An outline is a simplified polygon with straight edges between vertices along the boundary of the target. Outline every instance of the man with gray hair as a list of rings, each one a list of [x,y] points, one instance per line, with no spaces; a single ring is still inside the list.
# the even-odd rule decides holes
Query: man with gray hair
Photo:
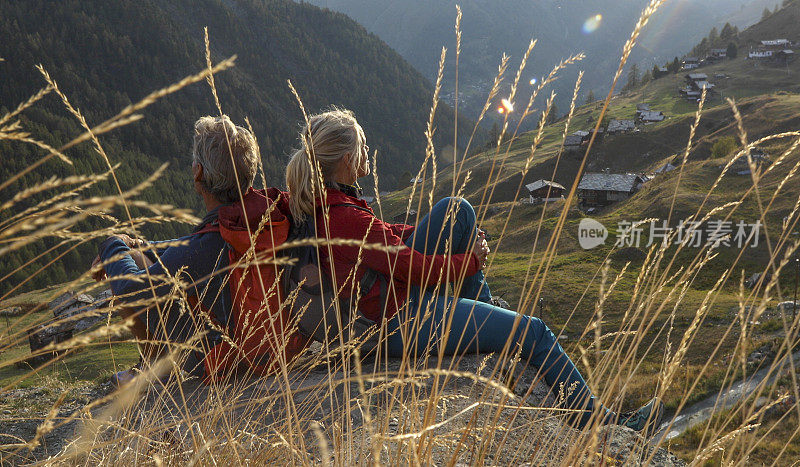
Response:
[[[202,198],[207,213],[191,234],[175,240],[149,243],[122,235],[111,236],[102,243],[94,263],[96,281],[108,276],[113,294],[124,303],[130,303],[121,314],[133,320],[133,332],[138,340],[144,361],[150,361],[162,354],[164,342],[188,342],[197,332],[206,331],[205,337],[199,341],[200,351],[191,351],[183,368],[192,375],[203,376],[205,354],[222,340],[221,333],[230,321],[231,297],[224,272],[229,264],[228,245],[217,226],[220,208],[226,206],[237,208],[243,204],[242,197],[251,193],[258,164],[258,154],[254,137],[247,129],[233,124],[228,116],[202,117],[195,123],[194,131],[192,172],[194,189]],[[134,369],[118,372],[111,380],[119,385],[133,378],[141,362]],[[179,296],[185,296],[192,310],[187,312],[180,304]],[[218,324],[210,327],[209,321]]]

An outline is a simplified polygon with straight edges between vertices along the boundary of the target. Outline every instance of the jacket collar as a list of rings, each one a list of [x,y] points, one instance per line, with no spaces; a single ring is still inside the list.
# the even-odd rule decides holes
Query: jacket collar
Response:
[[[217,221],[219,212],[220,205],[209,211],[208,211],[199,224],[195,228],[192,232],[196,233],[203,229],[207,225]]]
[[[326,204],[330,206],[338,204],[354,204],[368,208],[369,208],[368,204],[364,200],[360,199],[356,196],[352,196],[339,189],[330,187],[326,187]],[[319,196],[316,200],[316,206],[322,206],[322,198]]]
[[[351,197],[355,198],[359,198],[362,194],[362,190],[357,186],[338,183],[338,189],[345,194]]]

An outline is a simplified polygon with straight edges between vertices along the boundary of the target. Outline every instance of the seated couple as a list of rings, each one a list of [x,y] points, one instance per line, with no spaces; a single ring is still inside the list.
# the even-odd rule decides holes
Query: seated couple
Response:
[[[282,330],[289,317],[264,314],[243,318],[235,316],[241,272],[236,277],[233,250],[241,255],[249,246],[248,233],[261,229],[258,239],[269,237],[275,246],[286,239],[288,224],[314,220],[319,238],[348,239],[397,247],[388,251],[335,243],[319,248],[320,264],[326,274],[349,282],[337,284],[342,295],[354,290],[367,271],[375,271],[385,280],[360,293],[357,310],[374,322],[385,323],[388,334],[384,345],[389,357],[426,355],[443,349],[445,354],[487,353],[519,348],[521,361],[535,365],[551,389],[570,388],[563,406],[577,410],[569,421],[578,428],[585,426],[594,414],[600,414],[602,423],[623,424],[638,431],[658,425],[664,406],[656,399],[630,414],[616,415],[598,401],[550,329],[539,319],[494,306],[483,271],[489,249],[477,225],[474,209],[465,199],[444,198],[415,226],[387,223],[375,217],[356,189],[356,180],[370,173],[365,134],[350,111],[335,110],[310,117],[300,136],[301,148],[294,153],[286,169],[287,194],[276,189],[258,190],[252,188],[258,164],[254,138],[246,129],[235,125],[226,117],[203,117],[195,125],[192,171],[195,190],[202,198],[208,212],[198,226],[176,246],[160,247],[158,242],[144,244],[123,236],[111,237],[101,244],[98,258],[110,280],[114,294],[132,303],[125,313],[133,318],[136,337],[142,341],[188,342],[202,329],[202,352],[192,351],[184,368],[197,376],[214,380],[212,373],[226,368],[225,353],[217,349],[227,341],[241,342],[257,332],[242,327],[264,326]],[[157,278],[167,274],[181,278],[181,292],[194,309],[184,312],[177,301],[162,300],[146,309],[137,309],[134,301],[171,294],[174,284],[153,285]],[[267,354],[280,353],[279,358],[289,359],[301,351],[310,340],[298,333],[271,338],[283,341],[255,350]],[[250,368],[265,373],[274,368],[268,363],[247,357]],[[314,163],[322,173],[325,194],[315,190]],[[155,358],[160,350],[154,345],[141,349],[145,359]],[[458,297],[444,297],[445,282],[452,282]],[[114,377],[120,382],[130,378],[132,372],[122,372]],[[261,273],[277,274],[268,267],[259,267]]]

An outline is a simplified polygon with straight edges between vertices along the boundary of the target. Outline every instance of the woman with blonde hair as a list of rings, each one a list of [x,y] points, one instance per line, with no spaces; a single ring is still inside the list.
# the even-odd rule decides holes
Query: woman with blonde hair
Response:
[[[513,351],[519,347],[521,359],[538,367],[549,387],[566,391],[564,406],[575,411],[569,421],[578,427],[586,426],[594,413],[599,413],[603,422],[624,424],[638,431],[658,426],[663,405],[656,399],[634,412],[618,416],[600,404],[549,328],[540,319],[491,305],[490,293],[483,272],[489,250],[482,232],[477,228],[474,208],[464,199],[444,198],[415,226],[386,223],[376,217],[360,196],[355,180],[370,174],[366,135],[351,111],[334,109],[309,118],[300,135],[301,148],[294,153],[286,169],[286,180],[290,195],[290,209],[296,224],[310,218],[316,226],[317,237],[331,239],[349,239],[395,247],[391,249],[363,249],[358,246],[332,243],[319,248],[320,266],[332,281],[341,298],[353,294],[368,271],[375,271],[389,285],[384,294],[379,283],[361,292],[357,305],[359,312],[375,323],[386,325],[387,335],[385,346],[389,356],[422,356],[440,351],[449,354]],[[443,296],[447,283],[452,283],[455,297]]]

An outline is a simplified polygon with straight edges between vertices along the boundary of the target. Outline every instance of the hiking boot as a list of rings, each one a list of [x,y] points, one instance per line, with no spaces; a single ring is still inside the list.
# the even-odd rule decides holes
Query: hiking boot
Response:
[[[493,296],[492,295],[490,304],[494,306],[506,309],[511,309],[509,303],[505,300],[499,296]]]
[[[617,424],[625,426],[643,434],[643,436],[648,437],[655,433],[660,425],[662,420],[664,409],[664,405],[657,397],[652,399],[645,405],[634,411],[625,413],[620,416]]]

